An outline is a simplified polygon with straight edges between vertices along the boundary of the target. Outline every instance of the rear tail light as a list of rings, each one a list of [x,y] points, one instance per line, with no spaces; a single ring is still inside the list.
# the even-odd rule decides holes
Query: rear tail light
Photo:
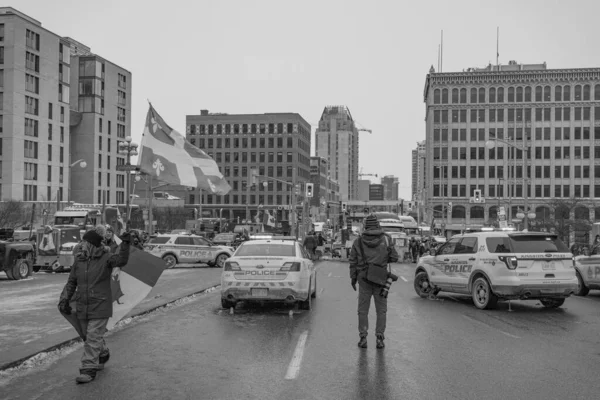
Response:
[[[297,272],[300,271],[301,265],[301,263],[299,262],[290,262],[283,264],[283,265],[280,270],[283,271]]]
[[[504,262],[508,269],[513,270],[515,270],[518,266],[518,259],[514,256],[498,256],[499,260],[503,262]]]
[[[570,267],[575,268],[576,266],[576,261],[575,257],[572,257],[572,266]]]
[[[226,261],[223,268],[224,271],[241,271],[241,269],[238,263],[236,262],[230,261]]]

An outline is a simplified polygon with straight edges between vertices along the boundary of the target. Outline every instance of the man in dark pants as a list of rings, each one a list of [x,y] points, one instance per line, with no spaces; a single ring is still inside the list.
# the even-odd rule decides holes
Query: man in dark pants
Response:
[[[84,341],[84,349],[81,361],[80,374],[76,379],[76,383],[88,383],[95,379],[97,371],[102,369],[110,356],[104,340],[107,323],[112,314],[112,308],[113,298],[111,288],[111,275],[117,277],[121,267],[128,263],[130,247],[130,236],[128,232],[122,235],[118,254],[112,254],[109,247],[105,246],[103,242],[104,237],[95,230],[90,230],[83,236],[83,240],[78,248],[75,263],[71,269],[67,282],[61,294],[58,307],[61,313],[70,316],[72,311],[70,300],[74,296],[77,321],[76,329]]]
[[[380,295],[381,286],[368,283],[365,279],[368,266],[372,264],[371,268],[387,267],[388,263],[397,262],[399,257],[395,249],[392,238],[382,231],[375,215],[369,215],[365,221],[365,232],[354,241],[349,258],[351,284],[355,292],[357,281],[359,285],[358,308],[358,327],[360,338],[358,346],[362,348],[367,348],[368,319],[371,297],[374,297],[375,307],[377,316],[376,325],[376,333],[377,343],[376,347],[380,349],[384,347],[384,334],[386,326],[387,298]]]

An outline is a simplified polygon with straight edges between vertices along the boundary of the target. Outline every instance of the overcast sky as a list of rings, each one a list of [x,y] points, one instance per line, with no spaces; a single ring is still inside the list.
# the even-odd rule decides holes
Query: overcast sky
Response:
[[[423,92],[425,77],[431,65],[437,68],[440,31],[444,30],[444,72],[459,71],[471,67],[483,67],[496,58],[496,27],[500,25],[500,64],[515,60],[521,63],[547,63],[549,68],[600,67],[600,6],[597,0],[410,1],[246,0],[228,1],[186,0],[157,1],[109,0],[20,0],[11,6],[41,21],[44,27],[60,35],[69,36],[91,47],[93,52],[131,71],[133,75],[132,133],[134,140],[140,142],[149,100],[171,126],[184,134],[186,114],[198,114],[200,109],[231,113],[298,112],[315,128],[325,105],[347,105],[359,126],[373,130],[373,134],[360,133],[360,166],[364,173],[399,176],[400,196],[409,199],[411,194],[411,151],[425,135]]]

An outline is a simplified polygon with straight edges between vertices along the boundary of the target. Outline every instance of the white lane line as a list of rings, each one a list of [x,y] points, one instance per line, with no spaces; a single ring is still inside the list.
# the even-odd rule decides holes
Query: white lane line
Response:
[[[477,320],[473,318],[463,314],[462,316],[468,319],[473,322],[475,322],[486,327],[490,329],[496,330],[501,333],[505,335],[516,339],[520,339],[522,337],[517,336],[501,330],[494,328],[493,326],[481,321]]]
[[[304,331],[300,336],[296,347],[291,361],[289,365],[285,378],[287,380],[295,379],[298,375],[300,370],[301,364],[303,358],[305,347],[306,342],[308,334],[308,331]]]
[[[408,280],[402,276],[399,277],[405,282],[408,282]]]

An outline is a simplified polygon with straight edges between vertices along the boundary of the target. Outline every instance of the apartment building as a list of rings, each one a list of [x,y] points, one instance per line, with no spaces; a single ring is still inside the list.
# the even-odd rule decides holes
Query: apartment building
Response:
[[[381,183],[384,188],[384,198],[381,200],[398,200],[399,196],[399,178],[392,175],[387,175],[381,178]]]
[[[126,172],[116,170],[117,165],[124,165],[127,157],[118,153],[118,144],[131,134],[132,74],[125,69],[91,52],[90,48],[71,38],[65,38],[71,52],[71,64],[74,68],[71,72],[71,90],[70,104],[72,117],[70,129],[71,143],[71,172],[72,178],[70,200],[81,203],[100,203],[104,200],[108,204],[124,204],[126,199]]]
[[[41,22],[10,7],[0,7],[0,200],[52,201],[65,199],[69,180],[69,107],[71,62],[68,43],[58,35],[42,27]]]
[[[358,198],[358,188],[359,140],[358,131],[349,110],[346,106],[326,106],[322,114],[315,136],[315,156],[329,160],[331,178],[340,184],[340,193],[342,201]]]
[[[203,109],[199,115],[186,115],[186,136],[190,143],[200,148],[215,160],[232,189],[227,195],[222,196],[205,193],[198,199],[198,193],[189,193],[186,199],[186,204],[197,204],[200,199],[203,210],[210,209],[219,210],[223,207],[223,217],[245,219],[246,203],[252,208],[253,214],[259,207],[277,212],[279,219],[288,218],[283,211],[291,202],[291,184],[296,183],[301,184],[302,188],[298,194],[298,200],[302,200],[304,184],[311,179],[310,170],[311,127],[298,113],[236,114],[211,113]],[[257,169],[259,176],[257,185],[251,187],[249,193],[246,186],[251,169]],[[175,195],[179,196],[178,192],[174,191]]]
[[[594,204],[600,196],[600,68],[547,69],[546,64],[519,64],[513,61],[509,65],[489,66],[483,69],[471,68],[463,72],[436,73],[432,66],[425,80],[424,99],[426,106],[426,183],[427,199],[436,211],[436,218],[443,216],[452,224],[482,224],[496,218],[499,207],[506,207],[510,219],[527,207],[536,214],[536,219],[547,219],[551,217],[549,202],[555,199],[579,198],[586,201],[575,211],[582,216],[600,220],[600,208]],[[474,191],[479,189],[485,202],[473,203]],[[444,215],[449,202],[453,202],[451,216]]]
[[[310,165],[311,177],[310,182],[313,183],[313,197],[310,201],[311,208],[318,211],[313,214],[318,215],[320,221],[326,221],[332,215],[338,216],[340,211],[340,199],[339,184],[330,178],[329,165],[326,159],[314,156],[310,158]]]

